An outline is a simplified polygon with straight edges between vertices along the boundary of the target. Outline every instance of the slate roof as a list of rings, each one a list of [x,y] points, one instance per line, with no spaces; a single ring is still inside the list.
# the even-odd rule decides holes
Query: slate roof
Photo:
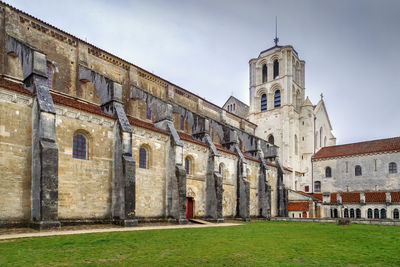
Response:
[[[373,153],[391,151],[395,151],[400,150],[400,137],[395,137],[391,138],[383,139],[355,143],[340,145],[326,147],[322,148],[314,155],[312,159],[315,160],[327,158],[340,157]]]
[[[309,203],[307,202],[288,202],[288,211],[308,211],[309,209]]]

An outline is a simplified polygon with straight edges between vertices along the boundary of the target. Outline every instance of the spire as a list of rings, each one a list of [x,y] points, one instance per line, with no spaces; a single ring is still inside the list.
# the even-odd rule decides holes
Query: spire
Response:
[[[276,28],[274,41],[275,42],[275,46],[277,46],[279,41],[279,38],[277,36],[277,15],[275,18],[275,22],[276,26],[275,24]]]

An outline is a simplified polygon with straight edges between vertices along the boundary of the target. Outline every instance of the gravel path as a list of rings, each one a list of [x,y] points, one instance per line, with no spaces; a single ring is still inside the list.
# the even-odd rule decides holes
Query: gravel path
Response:
[[[216,227],[237,226],[242,224],[234,223],[219,223],[217,224],[199,224],[177,225],[155,226],[147,226],[116,228],[94,229],[72,230],[46,231],[23,233],[10,234],[0,235],[0,240],[21,238],[36,237],[50,236],[65,235],[82,234],[93,233],[116,232],[132,231],[151,230],[175,229],[186,228],[195,228]]]

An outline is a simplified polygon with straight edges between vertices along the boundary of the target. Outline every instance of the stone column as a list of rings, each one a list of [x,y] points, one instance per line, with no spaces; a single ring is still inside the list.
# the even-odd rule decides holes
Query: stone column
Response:
[[[49,91],[47,80],[47,60],[46,55],[27,46],[22,42],[10,36],[6,36],[6,53],[14,53],[18,55],[22,64],[24,83],[25,88],[36,95],[33,105],[32,114],[32,156],[31,179],[31,215],[30,222],[32,227],[44,229],[61,226],[58,220],[58,148],[55,141],[56,122],[56,114],[53,101]]]

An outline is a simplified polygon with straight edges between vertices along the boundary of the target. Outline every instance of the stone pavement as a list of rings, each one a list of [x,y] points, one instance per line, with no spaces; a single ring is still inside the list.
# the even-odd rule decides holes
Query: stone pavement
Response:
[[[54,236],[61,235],[85,234],[90,233],[94,233],[117,232],[131,231],[152,230],[174,229],[187,228],[199,228],[214,227],[237,226],[242,225],[237,223],[220,223],[216,224],[199,224],[177,225],[155,226],[132,227],[118,228],[92,229],[76,230],[45,231],[26,233],[10,234],[0,235],[0,240],[21,238],[34,237]]]

